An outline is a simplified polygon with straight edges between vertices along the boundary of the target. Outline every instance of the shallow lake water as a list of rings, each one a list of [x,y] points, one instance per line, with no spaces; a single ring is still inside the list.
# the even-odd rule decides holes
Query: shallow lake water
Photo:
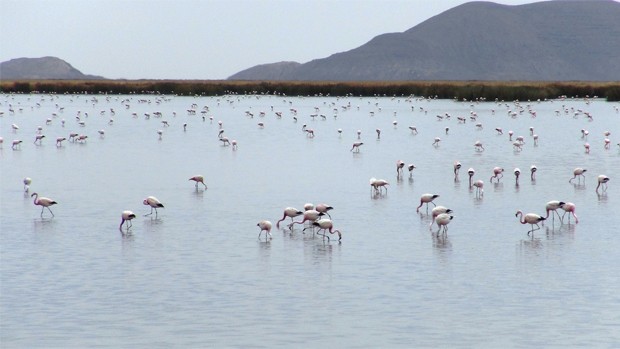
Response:
[[[34,94],[1,96],[0,137],[4,137],[0,152],[0,343],[3,348],[168,347],[242,347],[246,348],[491,347],[613,347],[620,342],[620,252],[619,232],[620,104],[581,98],[515,102],[434,100],[415,97],[298,97],[261,95],[205,97],[141,95],[60,95]],[[298,226],[291,232],[286,223],[276,227],[288,205],[302,210],[305,203],[328,203],[335,228],[342,232],[341,242],[335,233],[329,241]],[[552,199],[575,203],[579,222],[550,218],[532,236],[515,216],[517,210],[545,215],[545,204]],[[454,210],[446,235],[429,232],[430,217],[425,207],[416,212],[422,193],[439,194],[435,203]],[[33,204],[33,192],[57,200],[50,213]],[[152,194],[164,204],[155,218],[141,201]],[[257,223],[265,218],[273,222],[272,239],[259,238]],[[484,180],[483,196],[468,186],[467,168],[475,169],[474,180]],[[387,192],[374,193],[368,184],[371,176],[389,181]],[[131,210],[137,215],[129,231],[119,229],[123,210]],[[56,138],[72,133],[88,135],[87,141],[55,143]],[[585,179],[569,184],[575,167],[586,167]],[[526,141],[519,152],[509,139],[509,129]],[[609,175],[608,190],[595,191],[599,174]],[[209,189],[197,188],[188,178],[201,173]],[[417,167],[397,177],[396,160]],[[506,169],[499,183],[489,181],[495,166]],[[224,136],[239,143],[236,150],[217,139],[221,128]],[[458,160],[463,165],[456,180],[452,164]],[[38,125],[46,138],[34,145]],[[24,192],[23,177],[33,178],[28,192]],[[530,180],[530,165],[537,165],[536,180]],[[516,166],[522,172],[517,186],[513,172]],[[484,152],[473,148],[476,140],[483,142]],[[13,151],[11,144],[15,138],[24,142]],[[353,142],[364,142],[357,152],[351,150]],[[612,140],[610,149],[604,149],[604,138]],[[539,137],[535,145],[530,126]],[[304,124],[315,136],[301,130]]]

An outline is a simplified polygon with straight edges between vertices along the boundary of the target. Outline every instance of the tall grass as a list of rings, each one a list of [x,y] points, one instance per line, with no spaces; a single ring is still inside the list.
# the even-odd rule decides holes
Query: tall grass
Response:
[[[383,82],[289,81],[238,81],[216,80],[22,80],[20,81],[0,81],[0,93],[33,93],[78,94],[166,94],[212,96],[230,94],[273,94],[295,96],[409,96],[413,95],[431,98],[469,100],[483,99],[488,100],[524,100],[553,99],[561,96],[574,97],[595,97],[605,98],[609,101],[620,101],[620,82],[535,82],[447,81],[404,81],[400,82],[388,81]]]

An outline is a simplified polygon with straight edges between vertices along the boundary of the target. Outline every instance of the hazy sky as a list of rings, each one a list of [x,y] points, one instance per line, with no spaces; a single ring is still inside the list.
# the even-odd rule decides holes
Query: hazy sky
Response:
[[[224,79],[235,73],[255,65],[283,61],[296,61],[302,63],[359,47],[379,34],[405,31],[430,18],[467,1],[455,0],[189,0],[0,0],[0,62],[15,58],[53,56],[63,59],[82,72],[111,78],[142,79]],[[520,0],[496,0],[498,4],[515,5],[536,2]]]

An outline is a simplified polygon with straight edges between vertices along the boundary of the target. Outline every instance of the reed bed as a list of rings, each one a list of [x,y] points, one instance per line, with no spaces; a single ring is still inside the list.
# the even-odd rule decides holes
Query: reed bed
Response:
[[[540,100],[564,97],[572,98],[595,97],[604,98],[608,101],[620,101],[620,82],[544,82],[522,81],[376,81],[354,82],[320,81],[240,81],[218,80],[26,80],[12,81],[0,81],[0,93],[43,93],[66,94],[160,94],[210,96],[233,94],[262,94],[300,96],[419,96],[431,98],[469,100]]]

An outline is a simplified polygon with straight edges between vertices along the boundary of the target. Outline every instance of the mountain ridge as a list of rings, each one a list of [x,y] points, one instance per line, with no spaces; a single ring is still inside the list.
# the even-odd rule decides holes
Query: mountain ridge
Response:
[[[620,37],[620,4],[609,0],[579,1],[545,1],[522,5],[504,5],[483,1],[468,2],[445,11],[403,32],[380,34],[363,45],[348,51],[333,54],[328,57],[309,61],[283,72],[268,64],[248,68],[230,76],[229,80],[335,80],[342,81],[455,80],[612,81],[620,80],[620,40],[613,39]]]
[[[100,76],[84,74],[65,61],[59,58],[51,56],[44,56],[46,57],[32,58],[21,57],[0,63],[0,79],[5,80],[25,80],[30,79],[34,80],[41,79],[80,80],[97,80],[106,79]]]

